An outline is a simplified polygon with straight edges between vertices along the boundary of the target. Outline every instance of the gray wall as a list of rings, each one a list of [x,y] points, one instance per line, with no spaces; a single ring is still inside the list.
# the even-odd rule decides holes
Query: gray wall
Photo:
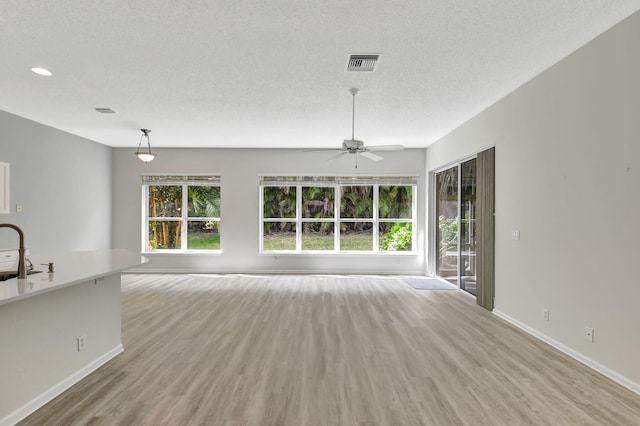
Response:
[[[580,357],[640,392],[640,334],[637,328],[640,323],[640,281],[638,274],[640,231],[640,166],[640,13],[636,13],[454,131],[426,150],[427,171],[431,171],[493,145],[496,149],[496,312]],[[594,327],[595,340],[592,344],[584,339],[585,326]],[[511,240],[511,230],[521,230],[521,241]],[[545,306],[550,309],[550,322],[544,322],[542,313]]]
[[[111,248],[111,194],[112,150],[108,147],[5,112],[0,111],[0,161],[11,163],[10,194],[11,214],[0,214],[0,223],[11,223],[20,226],[25,234],[25,243],[32,253],[47,253]],[[18,247],[18,235],[12,230],[0,229],[0,249]],[[16,213],[16,204],[23,205],[23,213]]]
[[[230,272],[329,272],[423,274],[425,269],[424,254],[424,201],[425,197],[424,178],[424,149],[416,149],[383,153],[384,161],[376,162],[360,158],[358,169],[354,169],[354,157],[349,155],[332,162],[326,161],[334,152],[305,152],[301,150],[247,149],[159,149],[157,159],[146,165],[135,158],[133,149],[114,149],[113,187],[114,191],[114,247],[141,251],[141,175],[147,173],[213,173],[221,175],[221,255],[150,255],[152,263],[137,270],[171,271]],[[272,256],[259,254],[259,195],[258,178],[259,174],[323,174],[352,175],[402,174],[419,176],[418,189],[418,207],[417,254],[393,256],[385,255],[284,255]]]

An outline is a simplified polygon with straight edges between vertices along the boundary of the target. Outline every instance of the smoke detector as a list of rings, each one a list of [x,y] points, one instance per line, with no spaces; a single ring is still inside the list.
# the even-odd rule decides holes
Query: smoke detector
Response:
[[[379,60],[380,54],[353,54],[355,55],[350,55],[347,66],[347,71],[361,72],[360,71],[370,72],[374,71],[376,67]]]

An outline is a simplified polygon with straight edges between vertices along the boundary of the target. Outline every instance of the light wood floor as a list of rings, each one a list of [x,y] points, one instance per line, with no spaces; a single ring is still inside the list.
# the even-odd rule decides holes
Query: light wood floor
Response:
[[[123,341],[126,351],[22,422],[26,425],[102,424],[107,425],[450,425],[629,425],[640,424],[640,397],[477,307],[471,298],[459,292],[415,290],[400,280],[380,277],[127,275],[123,276]]]

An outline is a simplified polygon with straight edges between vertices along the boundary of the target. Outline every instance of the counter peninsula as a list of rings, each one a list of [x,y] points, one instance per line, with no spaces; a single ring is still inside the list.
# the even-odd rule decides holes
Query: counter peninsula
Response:
[[[0,426],[15,424],[123,351],[121,336],[121,272],[146,263],[147,259],[131,251],[117,249],[29,256],[36,269],[42,272],[29,275],[26,279],[13,278],[0,283],[0,375],[2,382],[0,389]],[[48,265],[53,262],[54,273],[48,273]]]

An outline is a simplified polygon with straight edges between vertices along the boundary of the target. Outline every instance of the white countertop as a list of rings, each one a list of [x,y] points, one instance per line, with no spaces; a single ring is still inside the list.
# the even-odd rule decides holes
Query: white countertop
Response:
[[[130,251],[122,249],[104,250],[62,253],[47,255],[33,255],[27,256],[33,263],[35,269],[43,272],[30,275],[25,279],[20,280],[15,278],[0,282],[0,305],[9,303],[94,279],[123,271],[147,263],[148,259]],[[54,273],[47,273],[47,265],[40,265],[54,261]]]

